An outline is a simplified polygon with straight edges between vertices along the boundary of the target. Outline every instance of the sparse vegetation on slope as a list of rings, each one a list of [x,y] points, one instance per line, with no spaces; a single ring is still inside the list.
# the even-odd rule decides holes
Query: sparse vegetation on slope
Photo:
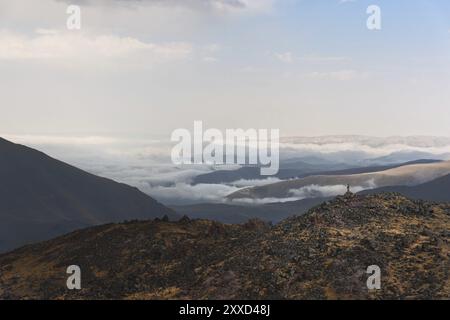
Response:
[[[217,222],[184,219],[178,222],[156,221],[113,224],[85,229],[47,242],[25,247],[7,254],[0,256],[0,298],[88,299],[266,299],[390,299],[450,299],[450,230],[450,205],[409,200],[397,194],[380,194],[367,196],[347,196],[319,205],[302,216],[290,218],[273,227],[255,219],[243,225],[225,225]],[[82,290],[69,292],[65,286],[67,265],[78,264],[82,271]],[[368,265],[378,265],[381,269],[381,290],[369,291],[366,286]]]

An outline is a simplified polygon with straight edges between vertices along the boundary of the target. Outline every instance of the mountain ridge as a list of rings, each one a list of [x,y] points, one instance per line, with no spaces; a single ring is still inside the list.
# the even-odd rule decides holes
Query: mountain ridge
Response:
[[[364,194],[370,194],[386,192],[394,193],[398,193],[403,195],[409,198],[420,200],[432,201],[439,202],[450,202],[450,175],[446,175],[426,183],[415,186],[391,186],[369,190],[363,191],[359,193]]]

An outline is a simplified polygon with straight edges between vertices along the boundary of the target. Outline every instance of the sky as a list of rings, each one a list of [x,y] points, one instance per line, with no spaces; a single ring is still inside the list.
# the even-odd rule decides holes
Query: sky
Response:
[[[208,128],[278,128],[282,136],[307,136],[356,134],[373,136],[410,135],[450,136],[450,2],[446,0],[199,0],[39,0],[0,0],[0,135],[27,135],[144,137],[157,135],[169,137],[171,132],[178,128],[192,129],[194,120],[202,120]],[[67,30],[67,8],[71,3],[81,7],[81,30]],[[366,25],[368,5],[378,5],[381,10],[381,30],[369,30]]]

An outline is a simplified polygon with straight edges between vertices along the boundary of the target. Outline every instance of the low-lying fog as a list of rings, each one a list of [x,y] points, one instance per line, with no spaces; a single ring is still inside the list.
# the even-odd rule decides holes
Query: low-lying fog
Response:
[[[163,203],[175,205],[205,202],[224,202],[226,196],[245,187],[258,186],[281,181],[275,177],[268,177],[264,180],[256,179],[247,180],[243,179],[224,184],[192,184],[193,177],[217,170],[234,170],[238,167],[215,168],[208,165],[188,165],[178,166],[171,163],[170,155],[172,144],[166,139],[129,139],[106,137],[71,137],[2,135],[6,139],[32,147],[44,152],[53,157],[71,164],[92,173],[135,186]],[[409,137],[375,138],[355,136],[337,136],[312,138],[294,137],[282,139],[280,146],[281,169],[284,163],[290,165],[298,160],[308,163],[321,165],[325,171],[337,164],[344,164],[348,167],[355,167],[394,164],[420,159],[432,159],[445,160],[450,159],[450,139],[429,137]],[[316,197],[326,197],[346,193],[346,184],[324,186],[320,185],[310,185],[291,190],[288,197],[259,199],[260,200],[241,199],[240,202],[257,204],[261,203],[290,201]],[[376,188],[375,184],[368,184],[358,186],[352,186],[352,190],[357,192],[368,188]]]

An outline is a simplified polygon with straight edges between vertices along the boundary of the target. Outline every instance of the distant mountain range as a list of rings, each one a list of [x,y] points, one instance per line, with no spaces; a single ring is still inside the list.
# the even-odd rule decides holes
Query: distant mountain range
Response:
[[[415,148],[437,148],[450,146],[450,137],[426,136],[400,136],[378,137],[359,135],[329,135],[327,136],[306,137],[304,136],[294,136],[282,137],[279,141],[283,144],[287,144],[295,146],[302,145],[334,145],[351,144],[357,146],[363,146],[373,148],[384,148],[387,146],[397,146],[397,149],[401,149],[398,146]]]
[[[412,164],[421,164],[441,162],[443,160],[427,159],[423,159],[398,163],[386,165],[373,165],[370,163],[380,163],[375,160],[369,162],[365,162],[363,166],[353,166],[339,163],[323,162],[318,157],[316,165],[300,160],[293,160],[283,163],[278,173],[273,176],[282,180],[301,178],[314,175],[346,175],[362,173],[377,172]],[[267,179],[267,176],[261,176],[259,167],[243,167],[235,170],[218,170],[194,177],[191,184],[227,184],[241,180],[262,180]],[[317,158],[310,158],[306,159],[313,162]]]
[[[449,275],[450,205],[411,200],[395,194],[368,195],[347,195],[325,203],[298,217],[289,218],[274,226],[255,220],[242,225],[228,225],[206,220],[190,220],[185,218],[177,222],[157,221],[132,222],[99,226],[77,231],[52,240],[24,247],[0,256],[0,299],[241,299],[446,299],[450,299]],[[81,268],[81,290],[67,290],[67,267],[74,264]],[[374,265],[381,269],[381,289],[369,291],[367,268]]]
[[[261,176],[259,167],[242,167],[235,170],[218,170],[204,174],[199,175],[195,177],[192,182],[193,185],[200,184],[216,184],[229,183],[241,180],[263,180],[267,178],[267,176]],[[340,163],[321,163],[317,160],[316,164],[297,159],[294,161],[285,162],[280,165],[279,172],[275,175],[270,177],[275,177],[281,179],[286,179],[303,177],[315,173],[327,170],[339,170],[348,169],[352,166]]]
[[[357,189],[373,189],[378,187],[397,186],[413,186],[428,182],[446,175],[450,174],[450,161],[444,161],[442,162],[420,163],[409,164],[381,171],[352,174],[323,175],[309,176],[302,178],[283,181],[260,186],[245,188],[233,193],[227,197],[229,200],[250,199],[262,199],[266,198],[273,199],[281,199],[291,197],[297,193],[306,192],[312,186],[317,189],[326,189],[336,186],[345,186],[348,184]],[[321,192],[317,192],[319,196]]]
[[[277,223],[288,217],[302,215],[310,209],[317,205],[330,200],[335,197],[314,197],[295,201],[277,202],[264,204],[254,205],[218,203],[206,203],[190,205],[176,206],[170,207],[180,215],[185,215],[193,218],[208,219],[225,223],[245,223],[250,219],[257,218],[268,222]],[[441,202],[450,202],[450,175],[449,175],[424,184],[412,187],[394,186],[362,191],[359,194],[374,194],[382,192],[396,192],[413,199],[418,199]],[[407,165],[415,164],[438,163],[438,160],[419,160],[393,166],[386,166],[357,168],[331,172],[329,174],[339,174],[343,175],[356,174],[371,172],[378,172]]]
[[[439,202],[450,202],[450,174],[445,176],[426,183],[415,186],[391,186],[369,190],[361,192],[361,194],[373,194],[383,192],[392,192],[399,193],[403,195],[412,199],[416,199],[423,200]]]
[[[51,238],[79,228],[83,228],[89,226],[134,219],[150,219],[167,215],[173,218],[179,217],[173,211],[135,188],[104,178],[93,175],[50,157],[38,151],[0,138],[0,251],[8,250],[24,244]]]
[[[401,151],[397,152],[394,152],[385,156],[375,158],[371,159],[365,159],[357,162],[362,167],[370,166],[391,165],[396,163],[415,162],[415,159],[434,159],[438,160],[443,161],[450,159],[450,154],[447,153],[443,154],[433,154],[428,152],[412,151]]]

